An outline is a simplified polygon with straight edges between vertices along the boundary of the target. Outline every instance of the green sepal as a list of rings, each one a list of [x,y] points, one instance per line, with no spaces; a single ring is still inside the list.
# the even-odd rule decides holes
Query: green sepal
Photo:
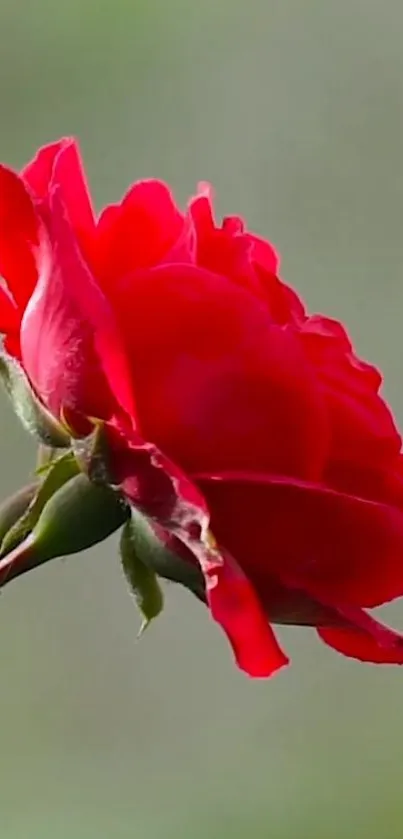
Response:
[[[53,447],[48,446],[42,443],[40,443],[38,447],[37,454],[35,474],[40,476],[41,475],[46,474],[49,469],[52,465],[53,461],[60,456],[60,450]]]
[[[167,548],[150,521],[136,507],[131,506],[132,516],[131,527],[133,544],[139,561],[157,576],[182,585],[193,593],[201,602],[206,602],[204,577],[198,564],[184,558]],[[72,442],[73,448],[81,467],[91,480],[102,485],[113,485],[113,481],[108,469],[109,458],[108,447],[104,425],[99,422],[90,436]],[[128,538],[125,533],[124,539]]]
[[[71,444],[76,458],[82,470],[94,484],[109,485],[113,484],[108,469],[108,452],[104,424],[100,422],[95,425],[93,432],[85,438],[72,439]]]
[[[132,506],[132,539],[137,555],[143,564],[160,577],[182,585],[192,592],[201,601],[206,602],[204,578],[199,565],[183,558],[167,548],[148,519],[136,508]],[[96,483],[111,484],[112,480],[108,472],[108,452],[104,426],[100,422],[89,437],[73,442],[74,451],[81,466],[90,479]]]
[[[167,547],[157,533],[155,529],[143,514],[132,507],[132,524],[136,549],[143,562],[160,577],[183,586],[192,592],[199,599],[205,603],[205,587],[204,578],[199,566],[183,558]]]
[[[68,433],[63,427],[41,403],[33,391],[22,367],[18,361],[4,352],[0,352],[0,379],[12,403],[14,410],[25,428],[45,445],[57,448],[67,448],[70,444],[70,437]]]
[[[122,567],[131,591],[143,619],[138,635],[141,636],[152,620],[160,614],[163,608],[163,594],[155,572],[146,562],[150,546],[141,529],[137,527],[137,521],[131,517],[125,524],[121,534],[120,549]]]
[[[46,504],[56,491],[74,476],[79,473],[79,467],[72,452],[67,452],[56,460],[48,464],[42,482],[36,485],[36,491],[33,495],[30,502],[22,512],[21,516],[17,519],[4,535],[0,547],[0,558],[6,555],[25,539],[35,526]]]

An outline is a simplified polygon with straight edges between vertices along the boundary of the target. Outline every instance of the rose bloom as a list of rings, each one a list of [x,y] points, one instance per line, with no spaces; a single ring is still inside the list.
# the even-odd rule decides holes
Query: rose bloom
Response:
[[[208,514],[217,564],[202,563],[210,609],[230,637],[239,665],[253,676],[267,676],[287,662],[270,625],[277,622],[313,626],[323,642],[347,656],[375,663],[403,663],[403,638],[362,611],[390,601],[403,594],[403,465],[400,437],[388,406],[380,395],[381,376],[375,368],[357,357],[344,327],[333,319],[307,313],[300,297],[279,278],[277,253],[269,243],[247,232],[241,217],[226,217],[221,225],[214,220],[210,187],[204,183],[182,213],[165,183],[154,180],[135,183],[120,202],[94,215],[76,143],[68,138],[43,148],[19,175],[5,166],[0,169],[0,272],[5,282],[0,290],[0,326],[6,351],[20,361],[39,399],[79,437],[91,431],[93,418],[104,422],[109,434],[109,463],[114,482],[129,499],[151,515],[160,535],[192,563],[202,556],[159,511],[152,480],[138,488],[143,463],[132,454],[140,450],[181,499]],[[158,486],[159,500],[164,497],[164,481]]]

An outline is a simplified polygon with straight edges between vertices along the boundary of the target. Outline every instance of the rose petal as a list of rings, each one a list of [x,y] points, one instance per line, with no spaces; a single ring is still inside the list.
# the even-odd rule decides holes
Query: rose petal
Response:
[[[4,334],[14,333],[18,335],[20,319],[18,310],[13,300],[4,288],[0,285],[0,332]]]
[[[280,267],[280,259],[279,255],[272,244],[253,234],[248,234],[248,238],[253,246],[252,253],[252,258],[268,273],[277,275]]]
[[[207,588],[207,596],[213,618],[221,625],[230,641],[238,667],[252,677],[263,678],[270,676],[287,664],[289,660],[280,647],[257,595],[246,576],[228,556]]]
[[[245,231],[244,221],[238,217],[225,217],[221,226],[215,223],[213,212],[213,195],[211,186],[207,183],[200,183],[197,195],[189,202],[188,213],[194,223],[197,240],[197,263],[204,268],[227,277],[265,302],[271,319],[278,324],[299,323],[305,316],[303,304],[295,292],[283,283],[277,276],[279,257],[272,245],[268,242]]]
[[[305,321],[300,333],[300,338],[311,362],[315,367],[327,406],[332,430],[332,442],[325,479],[327,483],[341,490],[366,497],[380,499],[388,497],[387,484],[389,471],[394,470],[396,460],[401,448],[401,440],[389,408],[378,393],[382,378],[375,368],[355,356],[348,336],[341,324],[328,318],[316,315]]]
[[[327,451],[327,418],[311,367],[306,362],[295,334],[270,323],[264,304],[229,280],[193,266],[178,265],[161,267],[132,275],[117,314],[130,359],[142,436],[151,440],[187,471],[238,468],[264,470],[312,478],[320,475]]]
[[[37,198],[47,200],[54,187],[58,187],[70,222],[73,227],[78,240],[86,255],[91,246],[92,239],[95,231],[95,222],[93,210],[79,149],[77,142],[72,138],[64,138],[56,142],[41,148],[35,158],[24,169],[21,174]]]
[[[385,626],[366,615],[370,622],[365,632],[360,626],[356,629],[342,628],[318,628],[318,634],[323,642],[345,656],[367,662],[382,664],[403,664],[403,636]]]
[[[39,240],[40,220],[32,198],[22,180],[16,173],[4,166],[0,165],[0,274],[4,279],[18,308],[22,311],[35,285],[37,277],[36,259],[39,246]],[[4,305],[7,309],[7,319],[12,312],[2,298]]]
[[[97,274],[105,285],[113,292],[113,282],[136,269],[152,266],[163,260],[175,247],[183,235],[184,219],[177,207],[170,191],[164,183],[156,180],[149,180],[134,184],[120,203],[106,208],[101,215],[98,223],[97,246]],[[186,235],[182,241],[181,256],[185,261],[187,240]]]
[[[65,409],[92,417],[108,418],[116,407],[115,396],[123,409],[134,417],[134,406],[129,373],[112,312],[107,302],[92,276],[80,253],[59,189],[55,188],[50,201],[50,212],[47,220],[50,243],[47,255],[42,260],[40,277],[23,317],[21,332],[22,357],[25,368],[39,395],[57,417]]]
[[[242,220],[237,217],[225,218],[221,227],[217,225],[214,220],[212,201],[212,189],[208,183],[200,183],[197,194],[189,203],[187,215],[191,220],[195,230],[197,246],[197,265],[216,273],[230,278],[236,284],[247,289],[258,297],[263,298],[259,282],[255,274],[251,258],[252,249],[253,245],[248,235],[244,235],[244,226]]]
[[[223,474],[218,476],[199,476],[195,478],[208,503],[211,515],[211,525],[217,539],[234,557],[251,581],[265,605],[269,603],[272,577],[286,585],[305,592],[311,597],[330,606],[376,606],[403,595],[403,514],[395,508],[354,497],[301,481],[290,481],[269,475]]]
[[[325,643],[344,655],[363,661],[378,663],[403,664],[403,636],[378,621],[358,607],[340,603],[336,606],[323,599],[317,602],[317,606],[321,607],[322,613],[316,627],[319,636]],[[326,622],[326,611],[330,619],[327,626]]]
[[[239,667],[253,677],[267,677],[287,663],[287,659],[279,647],[255,592],[244,574],[227,554],[222,554],[208,540],[208,513],[202,495],[183,473],[152,445],[133,435],[130,440],[127,434],[123,435],[117,427],[109,426],[106,430],[108,445],[108,469],[114,484],[118,486],[127,500],[160,525],[174,537],[182,542],[199,563],[205,579],[207,597],[212,616],[222,627],[230,641]]]

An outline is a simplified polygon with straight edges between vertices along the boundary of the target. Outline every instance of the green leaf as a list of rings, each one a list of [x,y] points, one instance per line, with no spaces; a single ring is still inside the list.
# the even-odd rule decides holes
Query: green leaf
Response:
[[[36,485],[36,491],[21,515],[6,532],[3,536],[0,548],[0,557],[5,556],[25,539],[35,526],[47,502],[57,490],[79,472],[79,467],[72,452],[68,452],[49,464],[42,482]]]
[[[131,517],[126,523],[122,531],[120,546],[121,560],[124,573],[139,610],[143,618],[139,633],[139,637],[148,626],[161,612],[163,608],[163,595],[155,572],[144,560],[149,548],[148,543],[140,529],[137,529],[135,520]]]
[[[0,352],[0,379],[11,401],[15,411],[25,428],[45,445],[57,448],[67,448],[70,444],[70,438],[68,433],[63,427],[40,402],[33,391],[22,367],[17,360],[8,355],[4,352]]]

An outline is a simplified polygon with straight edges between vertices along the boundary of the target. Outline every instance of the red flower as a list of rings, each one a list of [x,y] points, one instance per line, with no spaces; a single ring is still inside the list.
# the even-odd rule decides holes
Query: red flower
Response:
[[[403,663],[403,639],[362,611],[403,595],[403,466],[401,440],[390,412],[378,391],[382,380],[376,369],[357,358],[342,324],[324,317],[308,315],[297,295],[278,278],[278,258],[270,245],[245,231],[242,220],[231,216],[219,227],[213,219],[210,189],[203,184],[184,215],[177,207],[168,188],[157,180],[134,184],[120,204],[108,207],[95,220],[74,140],[64,140],[42,149],[32,163],[19,175],[4,167],[0,168],[0,271],[8,288],[0,288],[0,326],[8,352],[20,359],[38,397],[79,435],[90,427],[88,420],[99,418],[107,424],[112,477],[129,499],[153,517],[174,547],[203,568],[211,611],[230,636],[240,666],[253,675],[268,675],[287,661],[273,634],[268,621],[314,625],[323,641],[346,655],[372,662]]]

